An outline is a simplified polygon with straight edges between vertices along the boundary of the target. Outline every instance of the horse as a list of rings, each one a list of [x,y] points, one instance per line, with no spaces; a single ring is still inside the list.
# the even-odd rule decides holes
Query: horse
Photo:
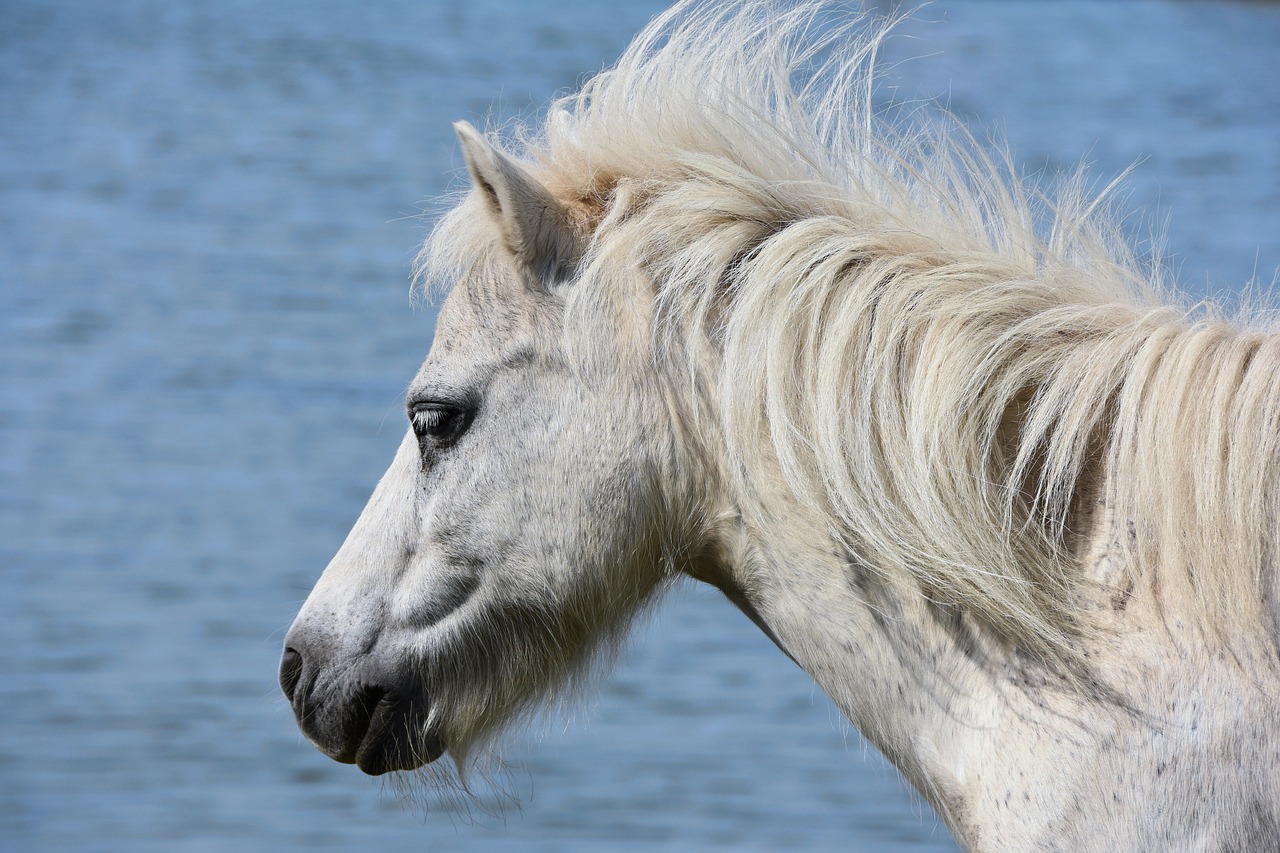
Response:
[[[715,586],[803,669],[936,809],[964,848],[975,851],[1280,849],[1280,685],[1276,560],[1280,541],[1280,336],[1266,312],[1188,304],[1158,263],[1130,250],[1107,200],[1069,174],[1054,191],[1037,189],[946,114],[873,108],[875,54],[893,22],[844,16],[818,3],[685,1],[648,24],[619,60],[507,137],[455,125],[472,187],[436,224],[415,265],[419,283],[445,293],[429,355],[406,392],[406,436],[359,518],[286,635],[279,680],[303,732],[324,754],[374,775],[454,764],[461,772],[504,731],[584,682],[622,641],[634,617],[682,577]]]

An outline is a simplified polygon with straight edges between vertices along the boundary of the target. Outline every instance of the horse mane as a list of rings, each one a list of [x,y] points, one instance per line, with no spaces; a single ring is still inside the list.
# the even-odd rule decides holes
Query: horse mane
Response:
[[[729,464],[745,493],[770,486],[757,479],[778,470],[794,498],[830,520],[831,537],[856,570],[966,611],[1008,641],[1053,666],[1078,662],[1079,638],[1097,627],[1089,606],[1089,556],[1101,543],[1126,554],[1125,571],[1105,580],[1119,606],[1137,584],[1150,584],[1165,605],[1213,632],[1227,631],[1263,608],[1259,577],[1275,559],[1280,437],[1280,343],[1263,313],[1180,304],[1157,260],[1138,261],[1112,214],[1081,172],[1061,179],[1051,198],[1020,179],[1006,154],[992,155],[941,111],[876,105],[873,66],[894,21],[845,16],[823,4],[684,2],[652,21],[615,65],[552,104],[540,125],[515,129],[515,153],[572,213],[588,247],[568,309],[645,281],[653,309],[650,334],[663,369],[710,379]],[[439,280],[483,257],[493,242],[474,227],[475,213],[466,203],[441,220],[420,257],[420,275]]]

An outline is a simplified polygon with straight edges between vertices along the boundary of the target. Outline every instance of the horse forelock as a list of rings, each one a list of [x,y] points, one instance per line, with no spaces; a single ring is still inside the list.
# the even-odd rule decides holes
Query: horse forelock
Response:
[[[1228,324],[1211,306],[1177,305],[1157,261],[1138,263],[1105,204],[1082,173],[1065,177],[1051,199],[1019,179],[1006,156],[993,156],[946,115],[873,107],[874,61],[893,21],[841,18],[824,4],[684,2],[649,24],[614,67],[551,105],[543,124],[516,132],[520,158],[569,211],[588,248],[579,271],[604,300],[628,273],[652,284],[651,336],[663,369],[704,377],[712,388],[730,470],[743,490],[762,487],[753,472],[776,471],[795,497],[831,518],[831,538],[889,583],[913,583],[941,602],[963,606],[1004,637],[1052,664],[1077,664],[1079,635],[1096,629],[1088,601],[1090,541],[1121,533],[1081,529],[1084,504],[1098,505],[1132,541],[1135,562],[1123,584],[1158,583],[1217,630],[1260,606],[1259,578],[1275,559],[1277,473],[1280,469],[1280,353],[1270,321]],[[493,246],[466,201],[442,220],[420,256],[420,276],[437,281],[484,259]]]

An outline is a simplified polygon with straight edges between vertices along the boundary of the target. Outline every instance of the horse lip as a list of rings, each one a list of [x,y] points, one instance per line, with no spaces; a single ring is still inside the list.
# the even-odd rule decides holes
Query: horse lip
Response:
[[[363,706],[357,713],[357,726],[352,731],[343,754],[346,763],[353,763],[366,774],[375,776],[394,771],[415,769],[439,758],[446,751],[438,734],[429,730],[422,734],[420,743],[417,728],[419,719],[418,703],[381,688],[366,688]]]
[[[320,745],[321,750],[340,763],[351,764],[356,763],[361,747],[367,740],[376,714],[379,708],[386,700],[388,692],[385,688],[374,686],[361,688],[352,715],[348,718],[345,736],[338,748],[330,748]]]
[[[375,663],[365,675],[374,677],[370,680],[357,679],[345,689],[330,687],[321,689],[322,673],[320,667],[304,667],[302,654],[289,647],[282,663],[281,683],[302,732],[317,749],[338,763],[355,764],[368,775],[381,775],[390,771],[414,769],[442,757],[446,749],[437,731],[427,728],[427,699],[420,689],[395,677],[384,680],[387,672]]]

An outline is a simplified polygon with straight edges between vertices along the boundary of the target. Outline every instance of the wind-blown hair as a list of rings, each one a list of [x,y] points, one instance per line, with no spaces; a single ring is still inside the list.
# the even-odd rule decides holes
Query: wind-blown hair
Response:
[[[683,393],[706,387],[701,405],[718,420],[724,463],[740,496],[785,486],[807,507],[829,519],[833,544],[858,572],[966,611],[1007,641],[1056,666],[1077,663],[1077,640],[1098,626],[1085,601],[1103,583],[1119,608],[1136,584],[1151,584],[1164,608],[1211,634],[1231,634],[1239,624],[1262,625],[1259,574],[1275,560],[1280,438],[1280,342],[1259,319],[1250,330],[1207,307],[1173,305],[1156,262],[1139,263],[1081,174],[1063,179],[1050,200],[1018,178],[1005,155],[990,156],[953,120],[932,110],[876,107],[872,65],[892,22],[847,19],[820,4],[683,3],[650,23],[615,66],[551,105],[541,125],[516,130],[514,152],[574,215],[586,249],[567,299],[566,338],[584,335],[574,324],[591,306],[643,292],[654,362]],[[475,209],[466,203],[441,220],[419,259],[422,277],[442,281],[484,257],[492,242],[474,228]],[[1090,567],[1108,547],[1125,555],[1123,570],[1100,578]]]

